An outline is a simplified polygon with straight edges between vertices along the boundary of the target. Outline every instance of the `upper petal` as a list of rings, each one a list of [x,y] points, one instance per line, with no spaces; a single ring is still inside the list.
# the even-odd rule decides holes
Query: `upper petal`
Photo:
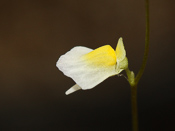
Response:
[[[126,52],[124,46],[122,38],[119,38],[118,43],[116,48],[116,52],[117,62],[118,62],[122,61],[125,57],[126,56]]]

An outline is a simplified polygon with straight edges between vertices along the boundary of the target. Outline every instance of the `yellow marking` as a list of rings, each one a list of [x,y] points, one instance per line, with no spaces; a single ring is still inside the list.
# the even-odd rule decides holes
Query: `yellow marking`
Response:
[[[85,60],[87,62],[92,65],[97,66],[103,67],[116,65],[116,54],[113,48],[109,45],[105,45],[105,46],[100,47],[94,50],[89,53],[84,55],[83,57]]]

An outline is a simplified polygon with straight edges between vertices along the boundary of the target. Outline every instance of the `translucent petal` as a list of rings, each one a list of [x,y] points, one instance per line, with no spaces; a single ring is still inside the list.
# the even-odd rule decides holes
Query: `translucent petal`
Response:
[[[117,48],[116,46],[116,51],[117,63],[121,61],[125,58],[126,54],[126,53],[123,42],[122,38],[121,37],[118,41]]]
[[[106,45],[106,46],[101,47],[93,51],[91,49],[84,47],[76,47],[71,50],[67,53],[65,55],[61,56],[57,63],[57,67],[67,76],[72,78],[82,89],[90,89],[94,87],[109,77],[115,75],[119,73],[115,71],[116,67],[116,60],[115,51],[110,46]]]
[[[67,90],[65,94],[68,95],[76,91],[81,89],[81,87],[76,84],[74,86]]]

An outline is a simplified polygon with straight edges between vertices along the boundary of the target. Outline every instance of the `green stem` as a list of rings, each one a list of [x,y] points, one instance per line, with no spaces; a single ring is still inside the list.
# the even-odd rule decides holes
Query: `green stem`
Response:
[[[138,73],[135,79],[135,83],[137,84],[142,76],[146,66],[148,56],[149,48],[149,0],[145,0],[145,4],[146,14],[146,26],[145,41],[145,48],[144,55],[143,59],[142,64]]]
[[[144,55],[143,59],[142,64],[138,73],[135,77],[133,72],[128,69],[130,68],[125,69],[126,73],[128,77],[128,81],[131,87],[131,97],[132,113],[132,125],[133,131],[138,131],[138,119],[137,102],[137,86],[139,81],[142,76],[146,66],[148,56],[149,46],[149,0],[145,0],[146,18],[146,25],[145,42],[145,48]]]
[[[138,131],[138,118],[137,103],[137,85],[133,86],[131,88],[131,98],[132,112],[132,127],[133,131]]]

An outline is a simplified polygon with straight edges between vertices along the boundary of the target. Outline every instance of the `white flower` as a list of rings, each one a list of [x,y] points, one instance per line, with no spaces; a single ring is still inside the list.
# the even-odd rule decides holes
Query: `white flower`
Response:
[[[66,76],[70,77],[74,80],[76,84],[67,91],[66,92],[67,95],[76,91],[80,89],[87,90],[85,89],[90,89],[94,87],[109,77],[112,76],[119,74],[120,72],[128,67],[128,62],[126,56],[126,54],[123,43],[122,38],[120,38],[117,45],[116,50],[116,52],[110,45],[106,45],[93,50],[89,48],[80,46],[75,47],[60,57],[56,64],[56,65],[60,71],[61,70]]]

